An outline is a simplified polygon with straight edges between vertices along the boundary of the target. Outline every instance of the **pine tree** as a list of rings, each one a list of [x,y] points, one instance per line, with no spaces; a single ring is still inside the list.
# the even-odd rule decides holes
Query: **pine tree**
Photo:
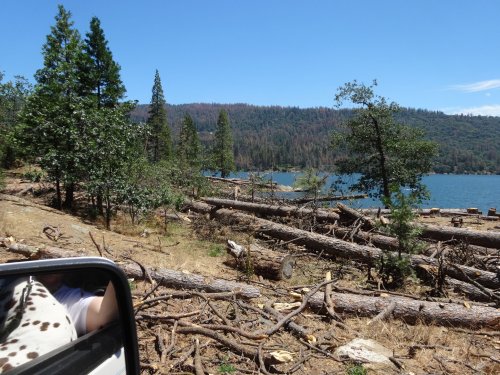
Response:
[[[150,134],[147,143],[148,157],[151,163],[156,163],[161,160],[172,158],[172,145],[170,129],[167,121],[166,106],[160,76],[158,70],[156,70],[152,92],[152,96],[147,123],[149,128]]]
[[[63,182],[66,192],[64,205],[68,208],[72,208],[75,185],[83,174],[85,155],[85,148],[82,142],[85,129],[85,98],[80,95],[80,68],[83,55],[83,48],[80,35],[73,25],[70,12],[65,10],[63,6],[59,4],[55,27],[51,27],[51,31],[43,48],[44,66],[36,72],[35,94],[28,100],[23,112],[23,117],[25,128],[24,134],[32,148],[34,155],[40,157],[42,167],[47,171],[48,175],[56,184],[57,200],[57,206],[61,208],[61,193],[60,186]]]
[[[213,162],[215,170],[220,171],[222,179],[226,177],[230,174],[230,172],[235,170],[234,156],[233,151],[233,141],[232,132],[227,113],[223,108],[219,113],[215,135],[215,143],[212,152]]]
[[[120,77],[120,66],[114,61],[102,28],[101,27],[100,20],[96,17],[92,17],[90,24],[90,30],[86,35],[84,46],[85,55],[81,62],[81,94],[86,96],[92,98],[90,111],[94,110],[101,111],[104,109],[116,108],[120,105],[118,101],[124,97],[125,89]],[[97,198],[97,207],[100,213],[104,215],[104,209],[105,191],[101,191],[99,187],[101,185],[97,183],[97,189],[94,189],[92,196]],[[100,168],[96,165],[97,160],[104,161],[103,158],[94,159],[88,162],[98,169]],[[88,175],[87,179],[94,181],[97,176]],[[119,109],[114,117],[111,117],[116,119],[122,113]],[[95,118],[99,114],[93,114],[91,117]]]
[[[193,120],[189,114],[185,114],[180,130],[179,143],[177,151],[177,157],[182,167],[187,165],[196,168],[200,168],[201,156],[201,145],[196,128],[196,126]]]
[[[90,23],[90,32],[86,34],[85,44],[84,49],[86,53],[86,58],[83,62],[82,71],[82,88],[83,92],[94,96],[97,108],[105,107],[109,108],[117,105],[119,100],[122,99],[125,93],[125,88],[120,77],[120,66],[114,61],[102,28],[101,29],[100,21],[97,17],[93,17]]]

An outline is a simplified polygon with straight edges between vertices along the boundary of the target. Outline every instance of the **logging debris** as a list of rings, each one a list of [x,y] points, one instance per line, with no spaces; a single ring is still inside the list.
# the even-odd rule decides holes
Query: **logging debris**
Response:
[[[338,259],[335,263],[324,258],[320,250],[317,255],[306,254],[293,240],[283,247],[268,239],[268,247],[292,252],[296,257],[298,265],[291,279],[272,282],[250,278],[244,283],[260,288],[260,297],[243,299],[237,292],[213,292],[189,289],[179,290],[179,286],[152,285],[144,274],[149,273],[154,280],[154,270],[137,258],[147,271],[142,271],[138,264],[133,264],[136,271],[133,293],[138,312],[139,341],[143,374],[205,371],[209,373],[271,373],[277,371],[300,374],[319,373],[346,373],[351,365],[334,354],[334,349],[359,337],[372,338],[391,350],[395,361],[403,365],[405,372],[423,373],[438,373],[443,363],[449,373],[466,373],[471,372],[498,373],[497,353],[498,337],[493,330],[499,330],[491,323],[473,325],[464,330],[450,325],[438,326],[436,322],[419,319],[410,326],[396,314],[399,303],[393,308],[379,302],[392,299],[392,292],[378,291],[377,297],[372,296],[376,310],[373,314],[388,312],[387,319],[367,324],[375,315],[363,319],[358,311],[341,311],[341,300],[336,294],[351,298],[351,293],[345,288],[338,287],[337,283],[355,286],[358,291],[371,285],[362,283],[363,267],[359,262]],[[319,284],[327,270],[332,271],[333,282],[330,302],[335,312],[350,329],[346,330],[332,323],[337,321],[324,311],[327,297],[319,298],[323,310],[305,308],[268,337],[257,339],[251,335],[274,327],[288,312],[269,312],[276,303],[295,303],[299,295],[300,301]],[[465,311],[476,311],[476,306],[491,312],[497,309],[463,299],[457,303]],[[449,297],[422,302],[431,302],[441,310],[448,311]],[[17,245],[18,249],[24,248],[28,254],[41,255],[26,243]],[[406,292],[417,294],[411,300],[421,303],[415,289]],[[233,238],[230,228],[225,230],[225,238]],[[78,253],[66,247],[61,254]],[[47,246],[38,246],[33,247],[46,252]],[[207,214],[216,217],[212,206]],[[113,247],[113,256],[119,257],[119,252]],[[239,224],[233,228],[244,229]],[[299,286],[300,281],[309,286]],[[404,298],[402,304],[409,304]],[[315,270],[309,275],[307,270]],[[462,298],[451,294],[456,299]]]

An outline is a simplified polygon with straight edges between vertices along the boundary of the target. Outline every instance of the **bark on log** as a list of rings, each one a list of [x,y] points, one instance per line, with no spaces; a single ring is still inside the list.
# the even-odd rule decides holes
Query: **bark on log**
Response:
[[[490,231],[481,231],[462,228],[435,226],[437,225],[421,225],[422,231],[421,238],[431,239],[441,241],[457,240],[470,244],[489,248],[500,249],[500,232]]]
[[[208,204],[198,201],[192,201],[190,202],[185,204],[185,210],[191,210],[198,213],[203,214],[209,214],[215,210],[216,209],[212,206]]]
[[[378,234],[374,234],[363,231],[358,230],[353,233],[352,229],[347,228],[343,227],[335,227],[334,230],[335,237],[342,239],[351,239],[355,242],[361,244],[372,244],[376,247],[386,250],[391,250],[396,251],[399,245],[399,241],[395,238]]]
[[[303,204],[311,202],[328,202],[333,201],[348,200],[352,200],[368,198],[366,194],[357,194],[359,195],[333,196],[325,196],[314,198],[308,198],[296,199],[290,200],[290,203],[299,204]]]
[[[160,268],[158,269],[148,269],[150,275],[153,280],[164,286],[179,289],[184,289],[197,290],[211,292],[236,292],[240,295],[246,298],[255,298],[260,297],[260,290],[254,286],[222,279],[212,279],[196,274],[190,274],[174,270]],[[9,243],[5,238],[0,238],[0,246],[4,246],[10,251],[23,255],[31,259],[46,259],[70,257],[86,256],[93,255],[87,253],[46,246],[42,248],[23,244]],[[128,277],[139,278],[145,277],[139,265],[131,263],[118,263],[118,265],[125,273]]]
[[[368,230],[375,228],[375,221],[370,218],[370,217],[362,215],[361,213],[341,203],[337,203],[337,207],[341,212],[341,217],[346,218],[348,222],[352,223],[357,220],[359,220],[363,223],[362,226],[363,229]]]
[[[479,328],[485,327],[497,330],[500,328],[500,310],[492,307],[478,306],[472,304],[468,306],[451,303],[434,302],[415,300],[408,298],[396,296],[384,297],[374,297],[362,295],[332,292],[332,299],[335,305],[335,311],[341,315],[369,317],[375,316],[392,304],[397,304],[391,314],[396,319],[400,319],[411,324],[422,322],[428,324],[433,324],[456,327]],[[320,292],[312,296],[309,301],[310,307],[317,312],[324,310],[324,294]]]
[[[176,289],[182,289],[197,290],[209,292],[236,292],[240,295],[246,298],[255,298],[260,297],[260,290],[254,286],[222,279],[210,279],[198,274],[189,274],[179,271],[163,268],[149,270],[152,279],[164,286]],[[142,277],[142,271],[138,265],[128,264],[118,264],[122,268],[127,275],[133,277]]]
[[[445,277],[445,283],[456,292],[466,296],[469,300],[479,302],[494,302],[490,295],[486,293],[481,291],[480,289],[473,285],[469,283],[457,280],[450,277]],[[489,290],[490,293],[493,293],[493,291]]]
[[[232,266],[244,270],[251,266],[255,274],[262,276],[265,278],[275,280],[290,279],[293,273],[293,269],[295,262],[294,258],[289,254],[281,253],[267,249],[255,244],[251,244],[248,249],[229,240],[227,243],[227,251],[235,258],[231,261],[226,262]]]
[[[264,182],[266,183],[253,182],[250,180],[246,179],[230,178],[226,178],[207,176],[207,179],[212,181],[216,181],[234,184],[235,185],[252,185],[271,189],[272,188],[277,186],[277,182]]]
[[[292,206],[282,206],[262,204],[213,198],[204,198],[203,201],[208,204],[213,205],[218,207],[231,208],[268,216],[282,216],[287,217],[291,216],[296,217],[312,216],[315,215],[318,221],[330,222],[332,223],[339,220],[339,215],[334,212],[330,212],[322,210],[316,210],[305,208],[299,208]]]
[[[216,219],[228,221],[230,225],[233,221],[239,224],[248,226],[253,230],[259,233],[266,234],[275,238],[287,241],[293,241],[294,244],[305,246],[311,250],[320,251],[336,256],[347,259],[357,260],[366,264],[373,264],[384,252],[380,249],[356,244],[329,237],[315,233],[309,232],[255,217],[226,209],[220,209],[214,213]],[[445,265],[445,271],[449,276],[467,282],[469,277],[486,287],[494,289],[500,287],[500,281],[497,274],[465,266],[459,266],[458,270],[451,265]],[[410,260],[413,267],[421,264],[432,265],[437,265],[437,260],[423,255],[411,255]]]

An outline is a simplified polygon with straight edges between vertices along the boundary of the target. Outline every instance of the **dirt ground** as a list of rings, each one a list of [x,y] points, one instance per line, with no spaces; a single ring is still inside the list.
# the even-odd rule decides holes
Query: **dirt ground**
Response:
[[[113,223],[113,231],[107,231],[98,223],[49,208],[46,204],[47,196],[35,197],[31,192],[45,187],[11,176],[0,198],[0,237],[12,237],[15,241],[37,246],[44,245],[59,247],[88,255],[100,256],[89,233],[101,244],[105,243],[109,251],[106,256],[118,262],[125,256],[133,258],[148,268],[167,268],[237,281],[243,280],[245,276],[224,264],[226,258],[222,238],[249,240],[244,234],[232,232],[227,228],[214,228],[211,238],[199,238],[192,222],[182,221],[169,224],[165,234],[153,220],[132,227],[125,217]],[[368,325],[369,319],[352,317],[344,320],[349,330],[340,329],[325,318],[306,310],[294,320],[308,328],[321,340],[323,350],[332,353],[335,348],[359,337],[375,340],[391,350],[394,357],[404,367],[387,366],[379,368],[367,366],[368,373],[441,374],[466,374],[470,373],[493,374],[500,373],[500,333],[484,330],[474,331],[420,324],[411,325],[395,320]],[[293,279],[274,283],[253,276],[250,282],[262,288],[264,295],[262,299],[249,302],[256,307],[268,299],[281,302],[294,302],[283,291],[294,285],[314,284],[320,282],[325,270],[337,271],[344,266],[323,259],[299,258]],[[287,332],[280,332],[265,344],[268,349],[285,349],[293,353],[295,359],[309,356],[294,374],[362,374],[354,363],[337,361],[319,353],[310,353],[308,347],[300,343]],[[259,373],[254,364],[210,340],[202,340],[201,353],[206,371],[213,374],[232,373]],[[191,373],[193,366],[193,360],[173,370],[155,367],[160,360],[155,342],[158,332],[170,333],[171,327],[138,320],[142,373]],[[203,301],[193,298],[185,301],[171,301],[154,309],[155,314],[185,313],[198,308]],[[363,271],[355,265],[348,265],[339,285],[360,288],[366,287]],[[463,226],[494,230],[500,223],[479,221],[468,217]],[[192,346],[192,337],[179,335],[175,358]],[[133,291],[136,301],[152,289],[147,282],[135,282]],[[0,248],[0,262],[24,258]],[[217,302],[218,310],[227,312],[235,307],[230,301]],[[60,232],[57,242],[43,232],[48,226]],[[448,223],[450,218],[424,218],[423,221]],[[248,330],[258,317],[248,313]],[[419,289],[418,281],[413,281],[408,290]]]

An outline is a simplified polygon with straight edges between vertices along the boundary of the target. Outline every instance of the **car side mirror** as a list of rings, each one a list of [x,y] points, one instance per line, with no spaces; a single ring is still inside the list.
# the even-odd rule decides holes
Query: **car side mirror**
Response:
[[[104,258],[84,257],[78,258],[53,259],[0,264],[0,374],[92,374],[140,374],[136,328],[129,284],[124,272],[113,262]]]

